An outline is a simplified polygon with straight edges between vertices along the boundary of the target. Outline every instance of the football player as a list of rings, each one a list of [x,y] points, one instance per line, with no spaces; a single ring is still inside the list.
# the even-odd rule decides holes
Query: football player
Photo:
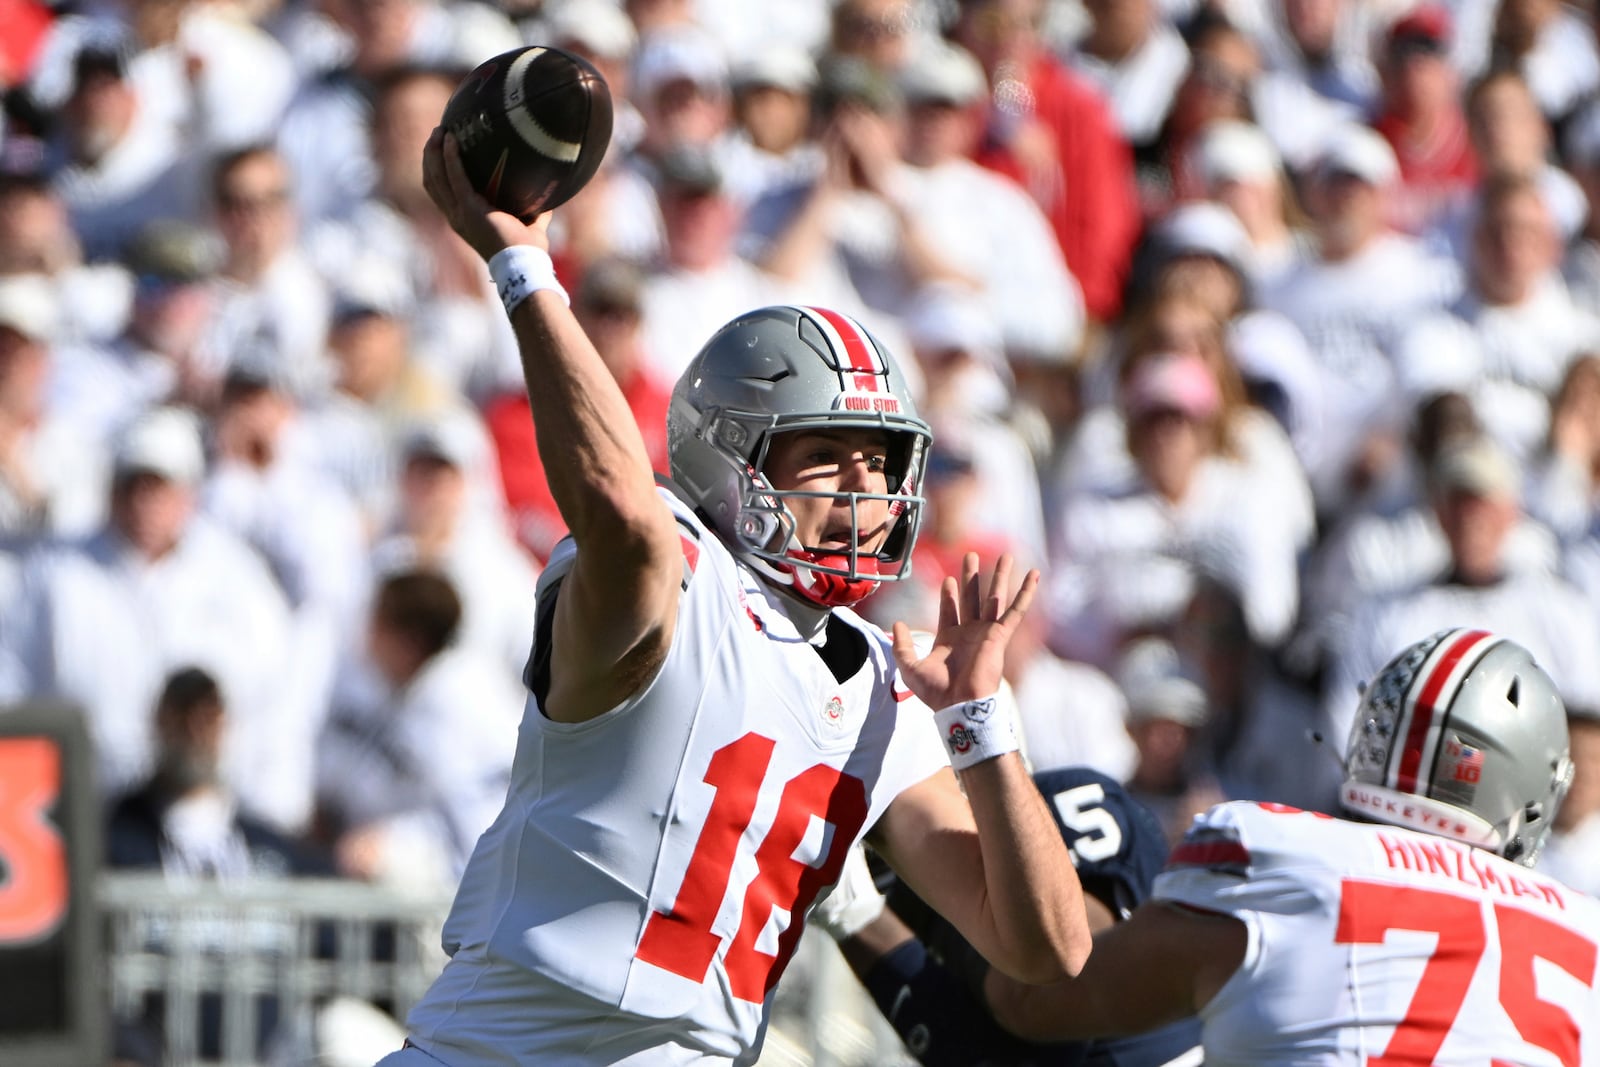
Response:
[[[919,656],[904,625],[890,638],[849,610],[881,583],[905,577],[922,505],[919,474],[931,438],[892,356],[848,316],[817,308],[769,307],[737,317],[705,343],[675,387],[668,419],[671,486],[657,486],[622,393],[570,312],[548,257],[545,216],[530,224],[491,209],[469,184],[454,145],[437,130],[424,155],[426,187],[453,227],[487,262],[517,336],[543,464],[571,537],[555,549],[540,580],[527,703],[505,808],[473,851],[443,935],[450,962],[408,1017],[411,1047],[388,1058],[388,1066],[753,1062],[759,1053],[771,992],[794,951],[813,900],[836,879],[851,845],[867,836],[904,879],[1001,970],[1023,981],[1051,981],[1080,966],[1090,946],[1081,891],[1066,851],[1017,753],[1015,726],[996,704],[1005,647],[1038,586],[1034,571],[1013,588],[1008,558],[983,577],[974,556],[941,591],[940,625],[931,651]]]
[[[1600,903],[1531,869],[1572,778],[1565,713],[1552,681],[1520,645],[1483,631],[1457,629],[1436,634],[1405,649],[1366,686],[1347,746],[1342,819],[1268,804],[1226,802],[1198,819],[1155,882],[1154,898],[1097,938],[1090,962],[1076,979],[1044,987],[1023,985],[991,970],[985,981],[990,1009],[1007,1028],[1040,1041],[1139,1032],[1194,1013],[1202,1019],[1205,1062],[1236,1065],[1430,1064],[1444,1066],[1600,1064],[1600,984],[1597,980]]]
[[[894,878],[881,894],[860,854],[853,855],[833,892],[818,907],[813,920],[835,937],[844,956],[886,1018],[918,1061],[928,1067],[1068,1067],[1182,1067],[1201,1063],[1199,1022],[1192,1018],[1176,1021],[1149,1033],[1114,1039],[1041,1044],[1014,1037],[991,1018],[983,999],[984,980],[990,967],[953,929]],[[1127,917],[1150,896],[1152,883],[1167,856],[1167,841],[1158,819],[1112,779],[1087,767],[1066,767],[1033,775],[1035,785],[1048,802],[1061,835],[1071,852],[1086,895],[1090,926],[1098,932]]]

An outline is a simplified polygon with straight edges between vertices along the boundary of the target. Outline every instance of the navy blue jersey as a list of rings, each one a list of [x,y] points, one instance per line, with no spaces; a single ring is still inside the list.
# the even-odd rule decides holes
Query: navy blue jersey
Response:
[[[881,1010],[918,1061],[930,1067],[1156,1067],[1200,1063],[1200,1021],[1190,1019],[1141,1035],[1110,1040],[1042,1045],[1025,1042],[1004,1031],[987,1014],[980,983],[987,966],[951,926],[904,888],[895,884],[887,892],[890,907],[919,937],[878,960],[863,982]],[[1073,767],[1036,774],[1033,780],[1044,796],[1069,849],[1085,892],[1101,901],[1120,921],[1150,895],[1152,883],[1165,864],[1168,849],[1159,821],[1115,780],[1090,769]]]

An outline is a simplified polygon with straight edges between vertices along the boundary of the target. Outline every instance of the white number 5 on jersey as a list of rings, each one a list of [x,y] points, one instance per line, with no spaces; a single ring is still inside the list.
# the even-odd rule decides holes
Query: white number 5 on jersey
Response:
[[[1086,862],[1099,862],[1115,856],[1122,847],[1122,830],[1114,816],[1103,807],[1104,791],[1100,784],[1090,783],[1055,794],[1051,799],[1061,822],[1080,835],[1071,845],[1071,850],[1079,860]]]

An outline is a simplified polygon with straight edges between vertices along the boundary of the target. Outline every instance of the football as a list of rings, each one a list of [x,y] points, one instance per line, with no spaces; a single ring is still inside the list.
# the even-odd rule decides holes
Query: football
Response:
[[[593,177],[609,144],[614,116],[609,89],[601,73],[585,59],[553,47],[529,46],[504,53],[480,64],[455,88],[440,123],[458,142],[464,168],[474,187],[495,207],[526,221],[567,201]]]

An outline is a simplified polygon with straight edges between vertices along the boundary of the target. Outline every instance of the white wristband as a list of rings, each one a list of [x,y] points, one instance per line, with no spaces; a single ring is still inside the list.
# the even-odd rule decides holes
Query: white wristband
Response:
[[[548,252],[534,246],[517,245],[503,249],[489,260],[489,269],[507,316],[535,291],[548,290],[559,294],[564,304],[571,305],[568,295],[556,277],[553,262]]]
[[[1001,704],[996,695],[988,698],[953,705],[936,712],[935,721],[948,750],[953,768],[959,771],[978,763],[1020,749],[1016,726],[1007,706]]]

